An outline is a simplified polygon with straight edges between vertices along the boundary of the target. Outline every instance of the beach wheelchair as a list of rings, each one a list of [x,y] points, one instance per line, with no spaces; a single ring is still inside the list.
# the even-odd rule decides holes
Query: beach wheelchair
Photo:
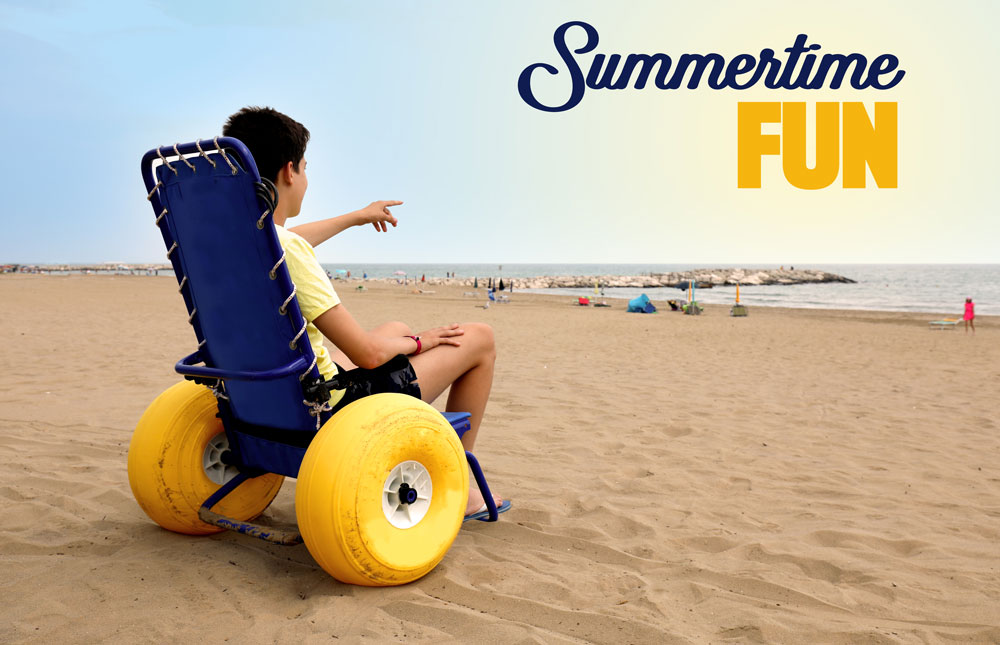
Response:
[[[158,395],[139,420],[128,451],[128,477],[134,496],[145,513],[161,527],[180,533],[200,535],[232,530],[283,545],[303,543],[319,565],[341,582],[374,586],[405,584],[427,574],[443,559],[463,523],[471,470],[488,506],[476,519],[494,522],[499,514],[477,458],[464,450],[459,438],[469,427],[469,413],[441,413],[418,399],[400,394],[377,394],[362,398],[331,415],[329,393],[365,376],[365,370],[344,371],[328,382],[321,378],[271,217],[278,197],[273,183],[261,179],[249,150],[236,138],[218,138],[151,150],[142,157],[141,168],[147,192],[198,343],[197,349],[174,366],[185,379]],[[295,496],[296,527],[277,527],[254,522],[277,495],[285,477],[297,478]]]

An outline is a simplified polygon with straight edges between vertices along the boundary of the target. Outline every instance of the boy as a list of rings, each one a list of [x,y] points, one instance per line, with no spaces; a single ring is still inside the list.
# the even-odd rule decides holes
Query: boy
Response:
[[[403,204],[398,201],[377,201],[358,211],[286,230],[285,221],[298,215],[307,186],[305,151],[310,132],[300,123],[270,108],[247,107],[229,117],[222,134],[242,140],[253,156],[261,176],[274,182],[279,196],[273,218],[301,310],[307,322],[307,333],[321,373],[326,380],[340,371],[361,367],[373,371],[368,387],[354,387],[331,393],[330,403],[336,410],[364,395],[385,392],[398,392],[432,402],[450,385],[446,410],[471,412],[471,428],[461,439],[466,450],[472,450],[491,390],[496,353],[492,328],[482,323],[451,324],[414,334],[403,322],[388,322],[366,332],[344,307],[315,256],[314,247],[351,226],[370,223],[383,232],[398,223],[388,207]],[[484,513],[485,503],[477,486],[471,484],[466,517]],[[497,508],[507,510],[511,504],[496,497]],[[322,342],[325,336],[337,348],[330,353]]]

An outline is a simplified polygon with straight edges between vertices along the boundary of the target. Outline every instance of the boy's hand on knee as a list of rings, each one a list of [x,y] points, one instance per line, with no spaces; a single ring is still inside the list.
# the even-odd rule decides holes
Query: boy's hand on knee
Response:
[[[457,322],[446,326],[429,329],[418,334],[421,340],[422,345],[421,352],[426,351],[440,345],[445,345],[460,346],[461,342],[458,337],[464,335],[464,331]]]
[[[383,200],[373,202],[357,212],[359,220],[358,225],[371,223],[377,231],[383,232],[387,231],[386,222],[396,227],[398,222],[389,209],[390,206],[402,205],[403,201],[391,200]]]

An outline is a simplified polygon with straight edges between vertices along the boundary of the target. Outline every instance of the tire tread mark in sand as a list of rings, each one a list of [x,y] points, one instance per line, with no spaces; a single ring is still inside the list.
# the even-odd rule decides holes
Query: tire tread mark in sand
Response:
[[[535,620],[532,626],[584,642],[620,645],[626,643],[656,643],[666,645],[672,643],[689,643],[686,639],[634,619],[628,620],[614,616],[586,611],[576,611],[554,607],[547,604],[491,592],[486,592],[456,584],[449,584],[439,589],[426,591],[429,596],[442,602],[478,613],[485,613],[495,618],[507,621],[513,616],[532,615]],[[612,626],[616,627],[615,633],[606,637],[600,636],[610,630]],[[544,609],[533,613],[532,609]]]
[[[519,549],[533,547],[562,552],[569,550],[588,556],[596,563],[631,567],[637,570],[648,570],[648,566],[669,566],[676,563],[660,560],[642,558],[614,548],[590,541],[569,536],[555,535],[519,524],[508,522],[490,528],[490,534],[470,530],[463,534],[475,535],[477,539],[488,539],[517,544]]]

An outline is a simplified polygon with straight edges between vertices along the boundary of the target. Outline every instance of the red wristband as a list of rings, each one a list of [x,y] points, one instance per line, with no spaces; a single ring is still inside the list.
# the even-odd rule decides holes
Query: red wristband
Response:
[[[416,355],[420,353],[422,348],[421,340],[419,336],[407,336],[415,341],[417,346],[416,351],[410,355]]]

